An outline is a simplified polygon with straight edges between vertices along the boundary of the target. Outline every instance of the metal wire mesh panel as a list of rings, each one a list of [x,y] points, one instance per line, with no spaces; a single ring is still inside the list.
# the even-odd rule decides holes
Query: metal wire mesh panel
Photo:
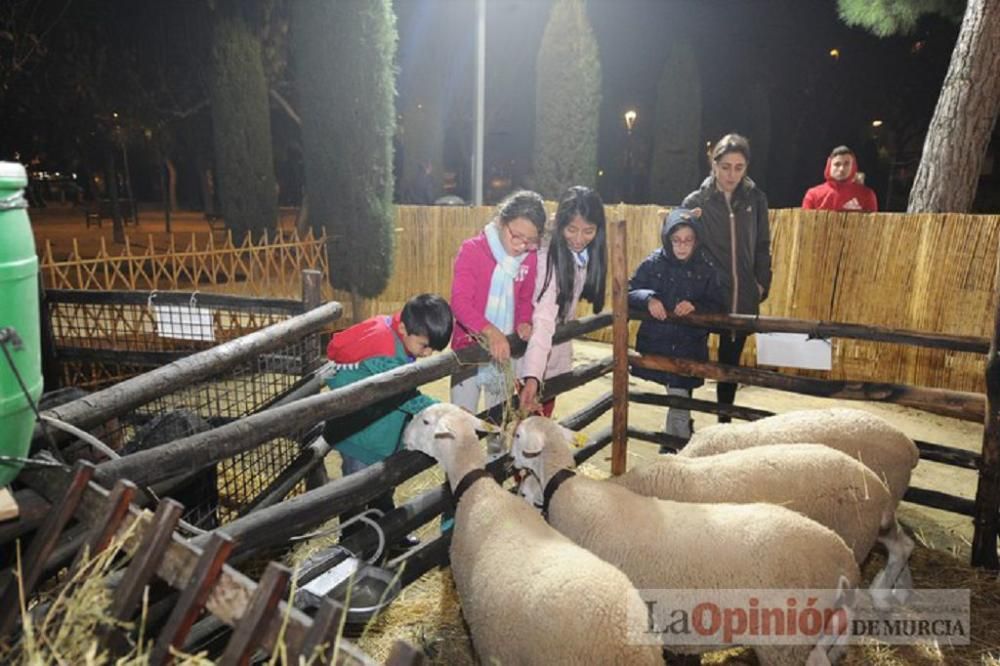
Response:
[[[110,292],[50,292],[47,297],[57,355],[65,369],[64,379],[84,388],[99,388],[279,322],[302,311],[301,302],[178,293]],[[319,335],[309,335],[237,364],[202,381],[180,386],[101,426],[101,439],[124,455],[186,437],[230,422],[267,408],[325,361]],[[283,471],[299,452],[302,433],[290,429],[286,435],[221,463],[209,470],[191,470],[190,475],[161,484],[159,494],[175,497],[187,507],[186,521],[209,529],[233,518]]]

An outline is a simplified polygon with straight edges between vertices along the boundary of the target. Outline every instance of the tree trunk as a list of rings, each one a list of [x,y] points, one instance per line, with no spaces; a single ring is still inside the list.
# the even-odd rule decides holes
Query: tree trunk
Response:
[[[910,196],[908,212],[968,212],[972,206],[982,165],[1000,106],[1000,53],[1000,0],[969,0],[949,67],[924,144],[923,153]]]
[[[178,209],[177,196],[177,180],[176,167],[173,161],[170,157],[165,157],[165,166],[167,171],[168,181],[168,199],[170,210],[175,211]]]
[[[118,177],[116,163],[113,146],[109,145],[106,149],[106,178],[108,198],[110,202],[112,215],[113,233],[113,239],[115,243],[124,243],[124,223],[119,202]]]

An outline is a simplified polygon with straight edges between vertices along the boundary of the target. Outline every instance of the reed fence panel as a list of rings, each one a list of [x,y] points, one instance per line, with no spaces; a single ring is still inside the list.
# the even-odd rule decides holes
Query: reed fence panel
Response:
[[[868,214],[780,209],[771,211],[774,281],[762,314],[803,319],[835,321],[965,335],[988,336],[995,295],[995,268],[1000,237],[1000,216],[945,214]],[[50,252],[42,259],[46,285],[76,288],[168,288],[157,285],[197,282],[199,289],[264,296],[298,297],[301,268],[316,268],[328,275],[325,241],[311,237],[268,244],[246,242],[242,247],[197,246],[193,240],[173,256],[167,251],[133,250],[131,258],[113,257],[103,249],[96,258],[53,261]],[[397,210],[394,272],[383,295],[364,301],[359,318],[399,310],[409,297],[423,291],[450,294],[454,258],[462,241],[479,232],[494,212],[490,207],[398,206]],[[862,341],[834,340],[834,369],[829,374],[797,370],[796,374],[920,385],[983,392],[982,355]],[[607,218],[628,220],[628,267],[630,272],[659,245],[660,207],[618,204],[607,206]],[[351,304],[350,294],[330,289],[326,282],[323,296]],[[743,361],[755,364],[755,347],[749,344]],[[610,331],[601,331],[593,337],[610,343]],[[349,310],[342,322],[347,325],[353,316]],[[630,323],[632,341],[638,323]],[[580,313],[590,312],[586,303]]]

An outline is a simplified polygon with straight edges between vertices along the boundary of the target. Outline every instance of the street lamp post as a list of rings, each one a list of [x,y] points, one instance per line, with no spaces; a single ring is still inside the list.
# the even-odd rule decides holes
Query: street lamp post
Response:
[[[624,114],[624,119],[627,133],[626,140],[626,147],[624,171],[625,179],[624,197],[630,201],[634,200],[634,185],[635,179],[633,171],[634,167],[633,140],[633,131],[638,115],[636,109],[628,109]]]

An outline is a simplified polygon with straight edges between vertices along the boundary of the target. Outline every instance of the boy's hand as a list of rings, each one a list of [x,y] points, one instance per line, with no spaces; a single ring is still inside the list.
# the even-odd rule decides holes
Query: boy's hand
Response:
[[[531,335],[532,331],[532,324],[527,322],[523,322],[525,323],[518,324],[516,328],[516,332],[519,338],[524,341],[528,341]]]
[[[655,297],[651,297],[649,300],[647,305],[649,313],[656,319],[662,321],[667,318],[667,313],[661,301]]]
[[[674,309],[674,315],[683,317],[695,311],[695,306],[688,301],[685,300],[678,303]]]
[[[489,325],[481,331],[487,338],[490,353],[493,359],[501,364],[510,358],[510,348],[506,337],[496,326]]]
[[[690,210],[690,212],[692,217],[696,218],[700,218],[703,212],[701,207],[696,207]]]
[[[540,412],[541,405],[537,400],[539,385],[538,379],[533,377],[529,377],[524,379],[524,383],[519,393],[519,401],[521,410],[530,413]]]

